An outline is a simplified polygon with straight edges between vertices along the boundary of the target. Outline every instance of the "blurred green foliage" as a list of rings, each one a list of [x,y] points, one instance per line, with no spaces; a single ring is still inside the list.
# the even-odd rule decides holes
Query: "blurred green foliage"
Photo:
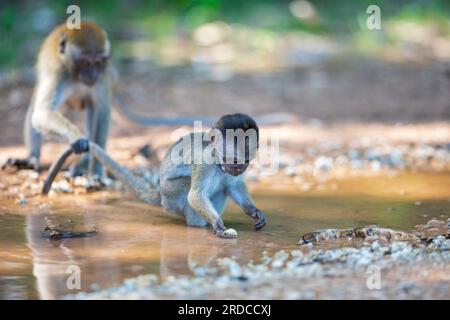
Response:
[[[97,1],[83,0],[79,1],[67,0],[26,0],[20,1],[0,0],[0,69],[32,65],[35,58],[36,51],[43,38],[53,27],[67,18],[66,7],[74,3],[80,6],[83,19],[97,22],[108,31],[113,41],[141,39],[156,41],[173,37],[188,37],[195,28],[207,22],[220,20],[230,24],[244,25],[253,29],[278,33],[297,31],[323,34],[333,37],[345,37],[350,38],[361,33],[361,19],[365,19],[367,7],[372,4],[380,5],[382,12],[382,18],[412,20],[422,24],[428,21],[442,22],[447,28],[450,14],[450,0],[345,0],[341,1],[331,0],[310,0],[315,9],[317,18],[312,21],[299,19],[293,15],[289,8],[291,0],[253,0],[249,1],[235,0],[107,0]]]

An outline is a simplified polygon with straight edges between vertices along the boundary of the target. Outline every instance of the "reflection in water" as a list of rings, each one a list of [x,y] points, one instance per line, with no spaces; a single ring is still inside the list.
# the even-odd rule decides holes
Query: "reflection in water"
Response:
[[[64,278],[66,269],[68,264],[75,264],[73,254],[69,248],[65,247],[63,243],[55,244],[51,243],[43,238],[41,233],[45,225],[44,215],[37,215],[31,214],[26,216],[26,236],[28,245],[31,250],[33,262],[33,274],[36,279],[36,287],[39,294],[39,298],[44,299],[55,299],[57,295],[65,290],[65,283]],[[55,250],[51,250],[48,246],[52,246]]]
[[[199,233],[198,230],[193,230],[193,228],[188,228],[187,232],[184,233],[184,239],[179,239],[173,238],[171,234],[164,231],[161,243],[160,272],[162,279],[172,276],[177,276],[189,273],[193,273],[195,268],[210,266],[215,258],[217,258],[219,254],[219,246],[212,243],[200,243],[198,237]]]
[[[35,287],[35,280],[32,274],[32,267],[29,249],[26,245],[25,234],[25,217],[23,216],[4,213],[0,215],[0,299],[32,299],[37,298]],[[0,210],[3,212],[8,211]]]
[[[74,215],[52,215],[48,213],[31,214],[26,216],[26,240],[31,252],[33,268],[33,274],[36,280],[36,289],[40,299],[56,299],[68,294],[76,293],[78,291],[67,286],[68,278],[73,274],[69,266],[78,266],[80,270],[81,290],[90,291],[121,283],[123,279],[142,273],[155,273],[165,277],[192,273],[194,268],[208,264],[219,254],[218,245],[214,244],[215,239],[208,234],[208,230],[195,228],[187,228],[180,224],[163,228],[143,223],[130,222],[114,226],[102,226],[104,218],[104,212],[92,212],[86,211],[80,216]],[[75,224],[84,228],[93,225],[100,229],[99,233],[93,237],[58,240],[48,240],[44,238],[42,232],[48,223],[59,224],[68,220],[68,216]],[[205,242],[199,241],[199,237],[208,240]],[[118,235],[122,240],[115,238],[114,234]],[[148,246],[138,243],[142,241]]]
[[[53,222],[48,218],[48,214],[39,213],[26,216],[26,235],[27,243],[31,251],[33,263],[33,274],[36,279],[36,288],[39,294],[39,299],[56,299],[63,295],[71,292],[67,285],[68,278],[73,274],[68,266],[76,266],[80,268],[81,272],[81,288],[86,288],[89,283],[89,279],[101,279],[105,278],[104,269],[113,271],[107,275],[110,280],[117,279],[117,272],[115,272],[119,267],[118,262],[113,259],[103,262],[100,269],[94,264],[89,264],[87,270],[82,270],[86,264],[85,257],[82,256],[81,252],[90,246],[97,246],[102,244],[95,237],[76,240],[80,243],[76,244],[71,241],[63,240],[54,240],[50,241],[43,237],[43,231],[47,224]],[[84,214],[78,223],[85,226],[90,225],[95,221],[95,217],[93,217],[88,214]]]
[[[255,201],[266,214],[269,223],[262,232],[254,232],[252,221],[235,206],[231,206],[225,215],[225,223],[238,231],[238,239],[230,240],[216,238],[208,228],[187,228],[182,220],[169,217],[160,210],[132,200],[125,200],[123,195],[116,199],[114,193],[97,193],[80,197],[70,195],[38,200],[51,203],[50,209],[35,205],[17,206],[12,200],[0,200],[0,299],[52,299],[79,292],[66,287],[68,265],[78,265],[81,272],[81,291],[93,291],[121,284],[124,279],[144,274],[157,274],[164,278],[181,275],[190,275],[198,266],[213,265],[217,258],[234,256],[240,263],[259,260],[262,251],[273,252],[282,249],[294,249],[300,234],[322,228],[336,228],[359,227],[371,224],[377,224],[403,230],[410,230],[417,224],[425,222],[432,218],[447,219],[450,206],[450,174],[420,176],[416,174],[389,178],[374,178],[337,181],[338,188],[304,193],[294,189],[267,192],[263,189],[256,193]],[[42,232],[47,223],[69,227],[73,226],[76,231],[98,229],[99,233],[91,237],[48,241],[43,237]]]

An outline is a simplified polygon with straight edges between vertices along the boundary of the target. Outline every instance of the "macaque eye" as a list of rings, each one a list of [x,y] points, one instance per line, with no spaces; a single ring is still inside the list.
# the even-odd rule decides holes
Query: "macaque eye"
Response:
[[[66,35],[62,34],[64,35],[61,35],[60,40],[60,53],[63,54],[65,53],[65,51],[67,40]]]
[[[108,58],[109,57],[104,56],[100,56],[102,57],[99,57],[94,60],[94,64],[98,67],[102,68],[106,65]]]

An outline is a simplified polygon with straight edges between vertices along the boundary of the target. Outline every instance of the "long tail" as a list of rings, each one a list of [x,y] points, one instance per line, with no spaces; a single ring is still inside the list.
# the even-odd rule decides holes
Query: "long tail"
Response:
[[[58,173],[61,169],[65,161],[69,156],[73,154],[73,152],[72,148],[68,148],[62,153],[61,153],[57,159],[52,165],[49,170],[49,174],[47,178],[44,183],[42,190],[42,194],[47,195],[51,188],[51,186]]]
[[[137,177],[127,168],[122,166],[115,161],[99,146],[93,142],[89,142],[89,153],[95,158],[118,179],[133,191],[137,197],[139,199],[151,205],[160,206],[161,202],[160,193],[158,189],[148,188],[146,181]],[[47,194],[56,175],[61,169],[65,159],[72,154],[72,150],[69,149],[64,152],[52,166],[50,170],[42,191],[43,194]]]
[[[142,115],[137,114],[130,110],[126,105],[121,95],[116,93],[115,96],[116,103],[113,104],[119,112],[121,114],[130,121],[139,125],[146,126],[162,126],[166,125],[170,126],[183,125],[189,125],[193,126],[195,121],[201,121],[203,125],[208,126],[213,126],[215,118],[209,117],[198,116],[184,117],[146,117]]]
[[[201,116],[179,117],[147,117],[134,113],[125,103],[123,97],[117,93],[115,95],[115,101],[114,105],[121,115],[130,121],[139,125],[146,126],[174,126],[189,125],[193,126],[195,121],[201,121],[203,126],[210,127],[214,125],[217,118]],[[263,114],[255,117],[255,119],[259,125],[276,125],[297,122],[297,117],[292,114],[280,112],[275,113]]]

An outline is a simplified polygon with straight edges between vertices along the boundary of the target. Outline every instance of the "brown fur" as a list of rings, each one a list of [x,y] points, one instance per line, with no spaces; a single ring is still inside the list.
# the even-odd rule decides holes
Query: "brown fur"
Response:
[[[93,23],[89,22],[81,22],[81,29],[68,29],[66,24],[59,25],[49,34],[42,44],[40,52],[38,56],[37,67],[38,71],[41,70],[56,71],[62,68],[63,64],[59,54],[60,48],[60,41],[63,34],[67,37],[67,42],[75,45],[83,49],[84,53],[90,54],[91,53],[99,53],[103,51],[105,45],[106,37],[105,32],[99,27]],[[52,60],[48,58],[52,56]]]

